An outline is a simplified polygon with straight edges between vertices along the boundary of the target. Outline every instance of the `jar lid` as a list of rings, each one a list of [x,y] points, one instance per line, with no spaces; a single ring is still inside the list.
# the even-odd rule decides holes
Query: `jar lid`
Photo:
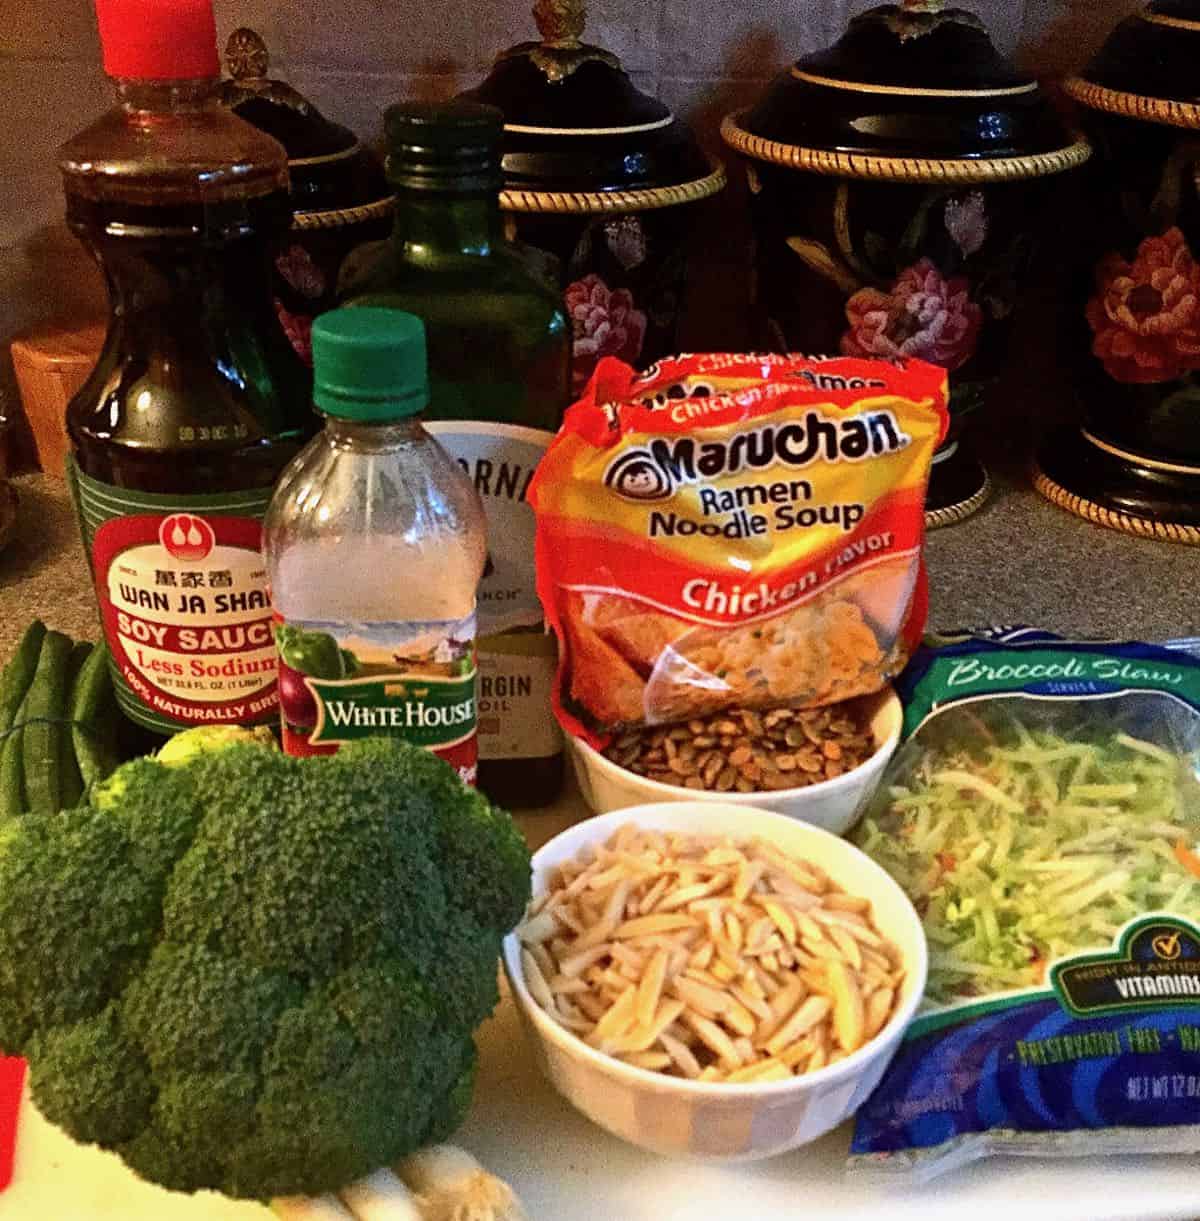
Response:
[[[325,117],[311,102],[285,81],[268,77],[269,55],[265,42],[254,30],[245,27],[235,30],[227,40],[225,57],[229,78],[222,83],[221,98],[236,114],[277,139],[287,151],[297,228],[331,228],[331,214],[338,213],[337,224],[346,224],[388,214],[392,203],[380,163],[349,129]]]
[[[1064,84],[1067,92],[1089,108],[1134,119],[1187,128],[1200,128],[1200,90],[1197,86],[1196,64],[1200,58],[1200,0],[1153,0],[1144,9],[1120,22],[1084,71]]]
[[[556,212],[632,211],[687,202],[713,194],[724,186],[724,171],[706,158],[688,129],[661,101],[638,90],[613,53],[582,41],[586,18],[584,0],[536,0],[533,13],[543,40],[521,43],[501,53],[486,80],[462,96],[499,108],[505,118],[502,207],[511,211]]]
[[[728,143],[746,156],[819,173],[885,180],[963,182],[1030,178],[1067,169],[1086,161],[1090,151],[1085,141],[1069,134],[1037,84],[997,51],[981,18],[963,8],[944,8],[944,0],[904,0],[872,9],[852,19],[841,39],[833,47],[801,58],[777,78],[754,107],[727,117],[721,132]]]

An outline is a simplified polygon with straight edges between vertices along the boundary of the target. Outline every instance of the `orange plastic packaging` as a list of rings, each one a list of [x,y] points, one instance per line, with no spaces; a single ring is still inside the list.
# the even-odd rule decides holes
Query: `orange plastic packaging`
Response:
[[[614,359],[603,361],[540,464],[529,493],[537,515],[538,594],[561,647],[555,707],[564,728],[598,745],[612,729],[672,722],[735,708],[820,705],[877,691],[899,671],[920,639],[928,606],[922,553],[924,501],[932,457],[947,428],[945,370],[921,362],[887,363],[852,359],[720,354],[669,358],[642,374]]]

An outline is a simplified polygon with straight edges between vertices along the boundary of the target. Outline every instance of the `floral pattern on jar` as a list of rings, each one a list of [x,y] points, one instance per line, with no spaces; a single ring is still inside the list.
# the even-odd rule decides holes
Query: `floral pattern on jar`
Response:
[[[1174,226],[1161,235],[1148,237],[1141,241],[1132,264],[1115,251],[1097,265],[1095,292],[1086,305],[1086,316],[1093,333],[1092,353],[1101,361],[1108,376],[1125,384],[1144,384],[1171,381],[1200,368],[1200,269],[1181,230]]]
[[[632,293],[627,288],[613,289],[597,274],[592,273],[569,284],[565,293],[566,308],[573,328],[572,390],[578,394],[586,385],[598,361],[605,356],[615,356],[635,366],[641,355],[647,328],[647,316],[636,307]]]
[[[890,359],[905,356],[929,361],[952,371],[962,366],[975,352],[983,319],[983,309],[970,299],[970,289],[966,277],[945,277],[929,258],[924,258],[903,271],[887,293],[869,286],[855,293],[846,303],[846,314],[850,327],[841,340],[841,351],[848,356]]]

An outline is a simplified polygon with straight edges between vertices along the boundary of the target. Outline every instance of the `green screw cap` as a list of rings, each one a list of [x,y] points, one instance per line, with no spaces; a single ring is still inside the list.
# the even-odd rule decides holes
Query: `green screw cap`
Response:
[[[319,316],[313,324],[312,337],[315,406],[329,416],[364,422],[383,422],[407,417],[422,411],[429,402],[425,325],[419,317],[396,309],[363,306],[339,308]]]

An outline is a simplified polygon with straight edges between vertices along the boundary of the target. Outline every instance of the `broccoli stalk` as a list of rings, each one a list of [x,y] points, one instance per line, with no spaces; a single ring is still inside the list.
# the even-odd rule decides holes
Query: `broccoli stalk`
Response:
[[[331,1192],[453,1131],[469,1104],[475,1061],[472,1033],[495,1005],[499,939],[519,919],[529,895],[529,854],[515,825],[429,753],[385,740],[355,744],[333,757],[291,760],[265,744],[234,739],[226,744],[183,744],[172,764],[140,759],[120,768],[83,809],[6,826],[0,834],[0,943],[22,946],[20,954],[0,955],[0,1048],[30,1057],[33,1100],[73,1137],[116,1150],[140,1175],[175,1190],[217,1189],[231,1196],[262,1198]]]

